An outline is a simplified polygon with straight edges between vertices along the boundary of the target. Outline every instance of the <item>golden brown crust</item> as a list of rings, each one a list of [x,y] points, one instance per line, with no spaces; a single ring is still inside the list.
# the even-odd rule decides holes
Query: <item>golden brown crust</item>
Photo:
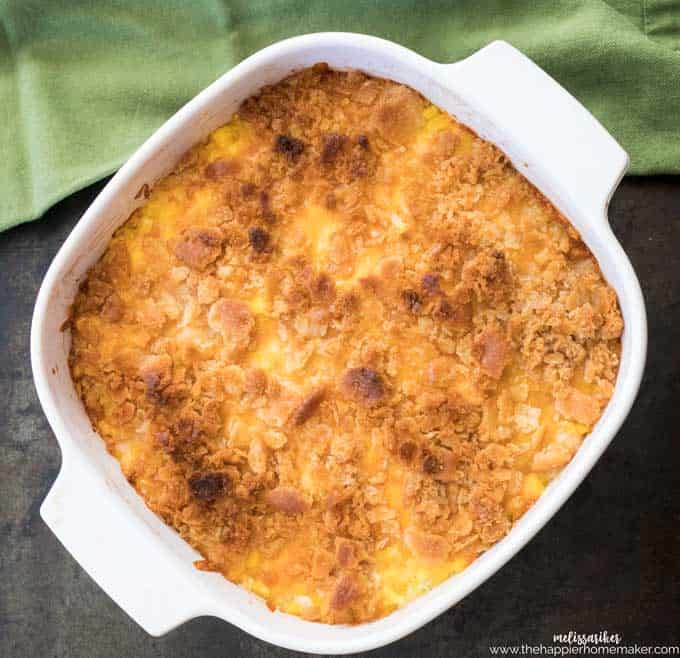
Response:
[[[298,73],[245,101],[236,117],[188,153],[174,173],[141,193],[146,201],[115,234],[105,254],[89,273],[75,301],[68,326],[72,329],[71,374],[93,424],[147,505],[204,555],[197,567],[217,571],[263,596],[271,607],[328,623],[357,623],[381,617],[460,570],[504,536],[577,450],[614,391],[623,325],[615,294],[573,228],[511,165],[503,154],[404,86],[351,71],[339,74],[322,65]]]

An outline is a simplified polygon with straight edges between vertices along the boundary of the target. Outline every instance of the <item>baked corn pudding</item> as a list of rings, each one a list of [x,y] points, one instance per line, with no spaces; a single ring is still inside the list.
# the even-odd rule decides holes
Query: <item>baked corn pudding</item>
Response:
[[[408,87],[353,71],[337,72],[319,65],[293,75],[245,101],[231,120],[186,154],[174,172],[141,193],[146,200],[116,232],[105,253],[84,280],[72,309],[70,366],[74,383],[94,426],[143,500],[203,556],[196,567],[218,572],[264,598],[270,608],[328,623],[360,623],[384,616],[462,570],[505,535],[579,449],[612,394],[619,362],[622,321],[615,294],[575,230],[500,152]]]

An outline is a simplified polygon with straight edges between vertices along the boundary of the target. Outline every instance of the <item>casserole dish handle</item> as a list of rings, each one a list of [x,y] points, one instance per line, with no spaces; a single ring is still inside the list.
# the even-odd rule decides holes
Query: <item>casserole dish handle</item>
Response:
[[[628,155],[591,113],[551,77],[524,55],[506,42],[495,41],[464,60],[443,66],[445,82],[454,88],[463,101],[464,108],[458,110],[459,116],[483,137],[499,145],[511,158],[516,168],[539,187],[545,188],[548,181],[557,181],[560,189],[555,191],[564,201],[557,205],[577,207],[589,221],[607,221],[607,207],[610,198],[628,166]],[[465,106],[475,108],[478,118],[471,112],[466,112]]]
[[[89,462],[75,450],[68,450],[64,443],[62,467],[58,477],[41,507],[41,517],[64,546],[92,578],[118,605],[151,635],[159,636],[191,618],[205,614],[206,605],[201,592],[194,579],[188,579],[181,571],[176,558],[169,549],[159,551],[159,539],[146,523],[129,523],[131,501],[127,501],[113,483],[96,472]],[[125,535],[124,541],[120,536],[123,531]]]

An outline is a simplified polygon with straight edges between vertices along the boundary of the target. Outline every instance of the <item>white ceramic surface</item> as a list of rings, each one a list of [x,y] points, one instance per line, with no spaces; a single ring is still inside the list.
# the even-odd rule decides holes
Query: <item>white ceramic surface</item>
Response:
[[[607,202],[627,167],[627,155],[601,125],[567,92],[528,59],[506,43],[496,41],[465,60],[452,64],[434,63],[398,45],[369,36],[341,33],[327,33],[298,37],[268,47],[239,64],[191,101],[166,123],[131,157],[93,202],[55,258],[43,282],[35,307],[31,339],[32,364],[38,396],[62,450],[62,468],[41,509],[42,517],[69,552],[93,578],[149,634],[159,635],[200,614],[217,616],[266,641],[295,650],[328,654],[350,653],[384,645],[415,630],[460,600],[502,566],[548,521],[581,482],[612,439],[631,408],[640,383],[646,355],[646,317],[640,287],[630,263],[607,224]],[[487,139],[497,144],[521,171],[572,221],[598,260],[606,278],[617,291],[625,323],[621,364],[614,395],[599,422],[570,463],[503,540],[463,571],[400,610],[379,621],[352,627],[317,624],[268,610],[262,600],[215,574],[197,571],[191,564],[199,556],[171,529],[147,509],[93,430],[72,385],[67,363],[70,335],[60,330],[78,286],[90,266],[101,256],[111,235],[140,203],[137,191],[171,171],[184,151],[228,120],[242,101],[265,84],[274,83],[290,72],[319,62],[327,62],[332,68],[355,68],[409,85]]]

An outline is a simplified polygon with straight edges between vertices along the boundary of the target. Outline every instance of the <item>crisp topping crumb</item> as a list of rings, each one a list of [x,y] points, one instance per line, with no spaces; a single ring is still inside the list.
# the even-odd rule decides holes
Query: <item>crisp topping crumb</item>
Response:
[[[343,378],[343,386],[350,396],[362,403],[368,406],[373,406],[381,401],[385,395],[385,387],[381,375],[371,368],[363,367],[349,369],[345,374]]]

